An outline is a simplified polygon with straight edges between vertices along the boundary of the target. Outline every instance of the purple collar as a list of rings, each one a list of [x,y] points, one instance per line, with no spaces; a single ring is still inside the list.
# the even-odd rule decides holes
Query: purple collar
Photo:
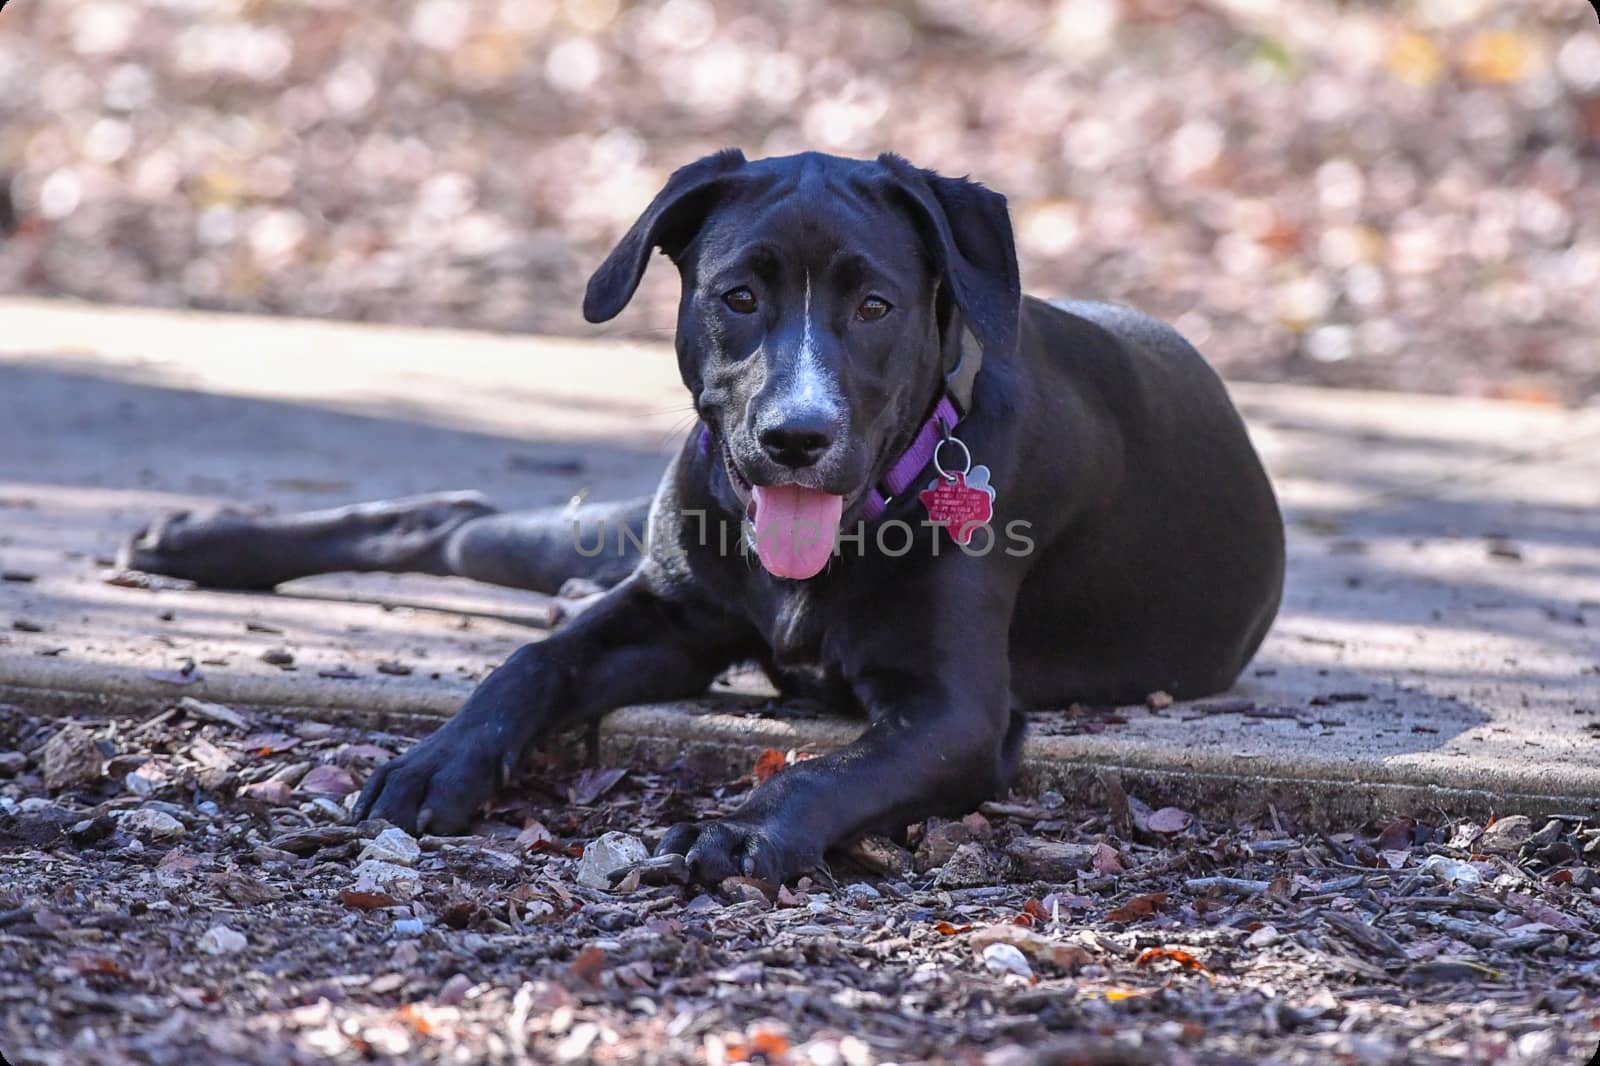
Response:
[[[918,480],[922,472],[932,460],[939,445],[961,419],[954,401],[949,394],[944,394],[907,449],[892,466],[879,486],[874,487],[865,498],[863,516],[869,522],[881,518],[891,500],[911,488]]]
[[[944,394],[907,449],[891,467],[881,483],[870,490],[864,500],[863,519],[874,522],[882,517],[891,501],[916,484],[922,472],[932,460],[940,443],[960,421],[960,415],[951,395]],[[709,429],[702,423],[696,443],[701,455],[710,455],[711,443]]]

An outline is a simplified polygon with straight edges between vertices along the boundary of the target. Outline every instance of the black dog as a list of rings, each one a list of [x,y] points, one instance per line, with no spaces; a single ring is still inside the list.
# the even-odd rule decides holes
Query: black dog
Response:
[[[579,514],[500,515],[472,494],[401,500],[279,519],[175,519],[134,539],[125,563],[225,587],[264,587],[315,571],[384,569],[456,574],[550,592],[574,574],[615,586],[566,628],[517,652],[478,687],[458,716],[369,779],[356,810],[416,830],[462,829],[535,740],[626,704],[698,695],[729,664],[757,660],[790,692],[798,685],[866,716],[870,724],[847,749],[794,766],[758,788],[732,817],[670,830],[659,850],[686,855],[705,880],[740,872],[779,881],[814,865],[830,845],[937,813],[968,811],[1013,775],[1028,708],[1137,701],[1156,690],[1191,698],[1227,688],[1258,647],[1279,606],[1284,562],[1283,527],[1271,487],[1223,386],[1201,356],[1170,328],[1131,310],[1089,302],[1054,305],[1023,297],[1005,199],[980,185],[915,168],[892,154],[866,162],[812,154],[751,162],[731,149],[679,169],[590,280],[583,312],[594,323],[613,319],[629,301],[655,247],[673,259],[683,280],[675,349],[700,420],[650,501],[585,507]],[[648,522],[647,549],[635,560],[591,552],[597,530]]]

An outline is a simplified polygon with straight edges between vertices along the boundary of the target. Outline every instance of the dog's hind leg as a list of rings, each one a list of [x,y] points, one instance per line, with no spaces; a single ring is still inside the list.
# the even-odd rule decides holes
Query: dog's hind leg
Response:
[[[567,581],[578,577],[603,588],[619,583],[639,562],[650,498],[514,513],[500,513],[478,493],[440,493],[278,516],[255,516],[229,510],[208,516],[175,514],[133,536],[118,554],[119,567],[187,579],[212,588],[266,589],[296,578],[331,572],[409,572],[468,577],[492,583],[550,593],[558,592]]]
[[[440,546],[440,559],[444,573],[501,585],[549,593],[561,592],[564,585],[580,581],[592,584],[594,592],[613,587],[633,572],[641,557],[651,502],[650,496],[624,501],[587,503],[577,507],[487,515],[470,521],[453,530]]]

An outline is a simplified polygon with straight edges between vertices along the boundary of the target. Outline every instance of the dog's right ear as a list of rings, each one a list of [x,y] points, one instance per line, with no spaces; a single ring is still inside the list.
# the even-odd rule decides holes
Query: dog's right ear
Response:
[[[646,268],[651,251],[658,247],[674,258],[699,230],[726,178],[744,165],[746,159],[738,148],[729,148],[679,168],[590,278],[583,305],[584,318],[591,323],[605,322],[616,316],[628,304]]]

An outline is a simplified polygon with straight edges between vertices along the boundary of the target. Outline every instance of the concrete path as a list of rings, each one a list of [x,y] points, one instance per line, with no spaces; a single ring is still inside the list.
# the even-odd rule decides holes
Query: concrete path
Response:
[[[119,540],[167,510],[227,503],[298,509],[414,492],[477,487],[508,508],[646,491],[690,417],[668,348],[0,301],[0,571],[0,702],[68,711],[102,705],[158,709],[183,694],[228,703],[391,718],[449,714],[483,673],[520,643],[541,637],[550,606],[544,599],[454,580],[348,574],[297,582],[270,596],[116,587],[102,579]],[[1029,771],[1058,788],[1085,788],[1111,770],[1149,799],[1343,816],[1426,808],[1457,813],[1591,811],[1600,797],[1600,412],[1437,398],[1240,385],[1234,387],[1290,515],[1291,572],[1285,607],[1275,631],[1231,698],[1162,708],[1075,709],[1041,715],[1027,754]],[[759,747],[819,749],[849,738],[856,725],[771,706],[759,686],[737,677],[721,697],[687,708],[633,708],[608,720],[608,758],[702,753],[742,767]],[[261,661],[268,649],[294,655],[292,671]]]

